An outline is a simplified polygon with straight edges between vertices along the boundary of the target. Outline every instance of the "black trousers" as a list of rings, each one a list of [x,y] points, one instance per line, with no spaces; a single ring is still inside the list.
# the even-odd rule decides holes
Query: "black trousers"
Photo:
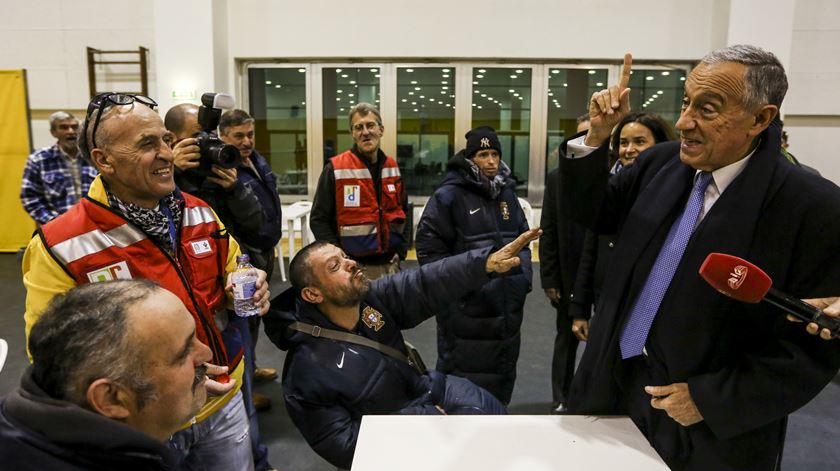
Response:
[[[556,309],[556,333],[554,343],[552,366],[552,400],[554,408],[561,403],[566,404],[574,372],[577,348],[579,343],[578,339],[571,331],[572,319],[569,315],[569,304],[566,299],[562,299],[558,302],[551,302]]]

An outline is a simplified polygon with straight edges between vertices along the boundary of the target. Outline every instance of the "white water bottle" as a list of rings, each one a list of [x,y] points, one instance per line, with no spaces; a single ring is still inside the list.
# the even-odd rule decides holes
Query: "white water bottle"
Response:
[[[256,291],[257,271],[250,263],[248,255],[239,255],[237,258],[237,267],[232,276],[234,304],[235,313],[241,317],[248,317],[260,314],[259,310],[254,302],[253,298]]]

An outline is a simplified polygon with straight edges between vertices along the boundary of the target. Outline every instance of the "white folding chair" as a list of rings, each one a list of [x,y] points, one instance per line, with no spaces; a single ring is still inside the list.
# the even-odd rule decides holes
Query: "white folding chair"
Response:
[[[308,201],[299,201],[286,208],[283,212],[283,218],[286,228],[286,235],[288,239],[288,257],[290,262],[296,252],[296,242],[295,233],[300,232],[302,247],[308,245],[314,238],[309,226],[309,219],[312,207],[312,203]],[[282,265],[282,254],[278,245],[278,260]],[[285,282],[285,276],[283,273],[283,279]]]
[[[518,200],[519,203],[522,208],[529,226],[529,228],[534,228],[534,211],[530,203],[526,199],[519,197]],[[533,252],[535,241],[531,241],[529,247]]]
[[[5,362],[7,357],[8,349],[8,345],[6,341],[4,339],[0,338],[0,371],[2,371]]]

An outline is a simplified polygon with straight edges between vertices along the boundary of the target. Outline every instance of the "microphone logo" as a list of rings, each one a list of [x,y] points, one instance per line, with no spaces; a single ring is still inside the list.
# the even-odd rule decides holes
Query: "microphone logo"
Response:
[[[728,285],[731,289],[736,290],[740,287],[746,278],[748,271],[748,267],[741,265],[737,265],[732,269],[732,273],[730,273],[730,277],[727,281]]]

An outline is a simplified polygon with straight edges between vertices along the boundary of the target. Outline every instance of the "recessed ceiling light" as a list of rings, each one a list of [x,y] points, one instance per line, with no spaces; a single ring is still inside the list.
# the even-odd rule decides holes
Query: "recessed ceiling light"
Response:
[[[654,78],[653,76],[652,76],[646,76],[646,80],[650,81],[655,79]]]
[[[598,82],[597,81],[596,86],[600,87],[603,86],[603,82]]]
[[[450,72],[450,69],[446,68],[442,70],[442,71],[446,73]]]
[[[479,79],[484,78],[484,76],[480,74],[475,76]]]
[[[478,85],[479,82],[477,81],[473,81],[473,85]]]
[[[588,73],[591,75],[593,75],[597,72],[594,70],[588,70]]]
[[[298,72],[303,73],[307,72],[306,71],[306,69],[304,68],[300,68],[299,67]]]
[[[523,72],[523,70],[521,69],[517,69],[516,72],[518,74],[522,74]]]
[[[415,80],[413,80],[410,82],[412,85],[417,84],[417,81]]]
[[[478,72],[483,74],[484,73],[487,71],[484,69],[479,69]]]
[[[668,76],[670,75],[670,71],[662,71],[661,74],[663,76]]]
[[[277,89],[281,88],[281,85],[280,84],[276,84],[275,87]]]
[[[265,82],[266,85],[271,85],[272,83],[272,81],[268,80],[266,81]]]
[[[341,77],[344,78],[348,78],[348,75],[346,74],[342,74]]]
[[[406,72],[410,73],[414,72],[414,69],[409,68],[405,69],[406,71]]]
[[[519,77],[516,75],[510,75],[511,80],[512,79],[515,79]]]

